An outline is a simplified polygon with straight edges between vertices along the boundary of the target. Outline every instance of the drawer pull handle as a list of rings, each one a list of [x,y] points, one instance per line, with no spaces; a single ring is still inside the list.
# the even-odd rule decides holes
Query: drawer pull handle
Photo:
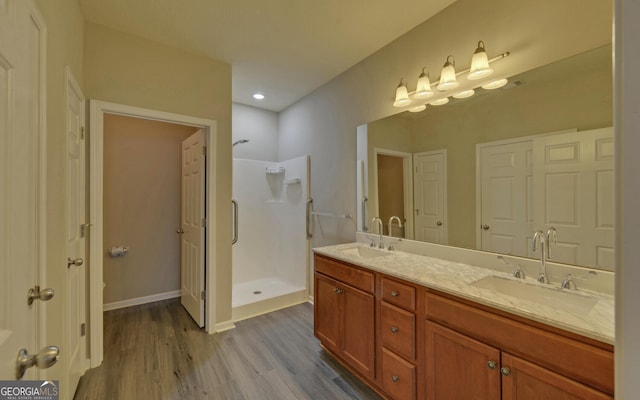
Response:
[[[495,361],[491,360],[487,362],[488,367],[493,370],[494,369],[496,369],[497,365]]]
[[[506,367],[502,367],[501,370],[502,375],[507,376],[511,375],[510,374],[510,369]]]
[[[398,331],[398,327],[394,326],[393,325],[390,329],[392,333],[397,333]]]
[[[397,375],[393,375],[391,378],[393,382],[397,382],[399,381],[399,377]]]
[[[333,291],[338,294],[342,294],[343,292],[343,290],[338,288],[333,288]]]
[[[399,296],[399,292],[397,291],[392,291],[391,294],[392,297],[397,297]]]

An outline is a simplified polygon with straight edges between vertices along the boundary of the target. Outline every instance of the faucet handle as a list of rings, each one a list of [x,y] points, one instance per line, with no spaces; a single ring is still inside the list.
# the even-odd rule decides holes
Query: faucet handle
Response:
[[[577,290],[577,286],[573,280],[573,278],[572,274],[568,274],[564,280],[562,281],[561,286],[564,289]]]

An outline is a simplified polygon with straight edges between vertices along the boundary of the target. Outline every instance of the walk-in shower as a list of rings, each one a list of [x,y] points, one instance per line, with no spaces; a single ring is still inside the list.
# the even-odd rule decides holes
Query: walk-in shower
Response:
[[[306,235],[305,207],[308,195],[308,155],[298,158],[281,162],[273,162],[239,159],[233,159],[233,197],[237,204],[237,240],[233,246],[232,316],[235,321],[303,302],[308,300],[308,245]]]

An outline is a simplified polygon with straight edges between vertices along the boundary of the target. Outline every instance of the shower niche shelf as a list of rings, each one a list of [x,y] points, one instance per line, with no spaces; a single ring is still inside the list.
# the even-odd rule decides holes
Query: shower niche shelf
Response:
[[[283,174],[285,173],[285,169],[284,167],[272,168],[267,167],[266,170],[266,174],[269,175],[278,175]]]

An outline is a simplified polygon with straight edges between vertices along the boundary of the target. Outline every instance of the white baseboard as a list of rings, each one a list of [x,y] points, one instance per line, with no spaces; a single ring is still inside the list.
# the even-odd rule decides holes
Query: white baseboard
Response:
[[[105,303],[103,306],[103,310],[106,311],[114,310],[133,306],[138,305],[145,304],[168,299],[180,297],[181,295],[180,289],[173,291],[161,293],[125,300],[109,303]]]

